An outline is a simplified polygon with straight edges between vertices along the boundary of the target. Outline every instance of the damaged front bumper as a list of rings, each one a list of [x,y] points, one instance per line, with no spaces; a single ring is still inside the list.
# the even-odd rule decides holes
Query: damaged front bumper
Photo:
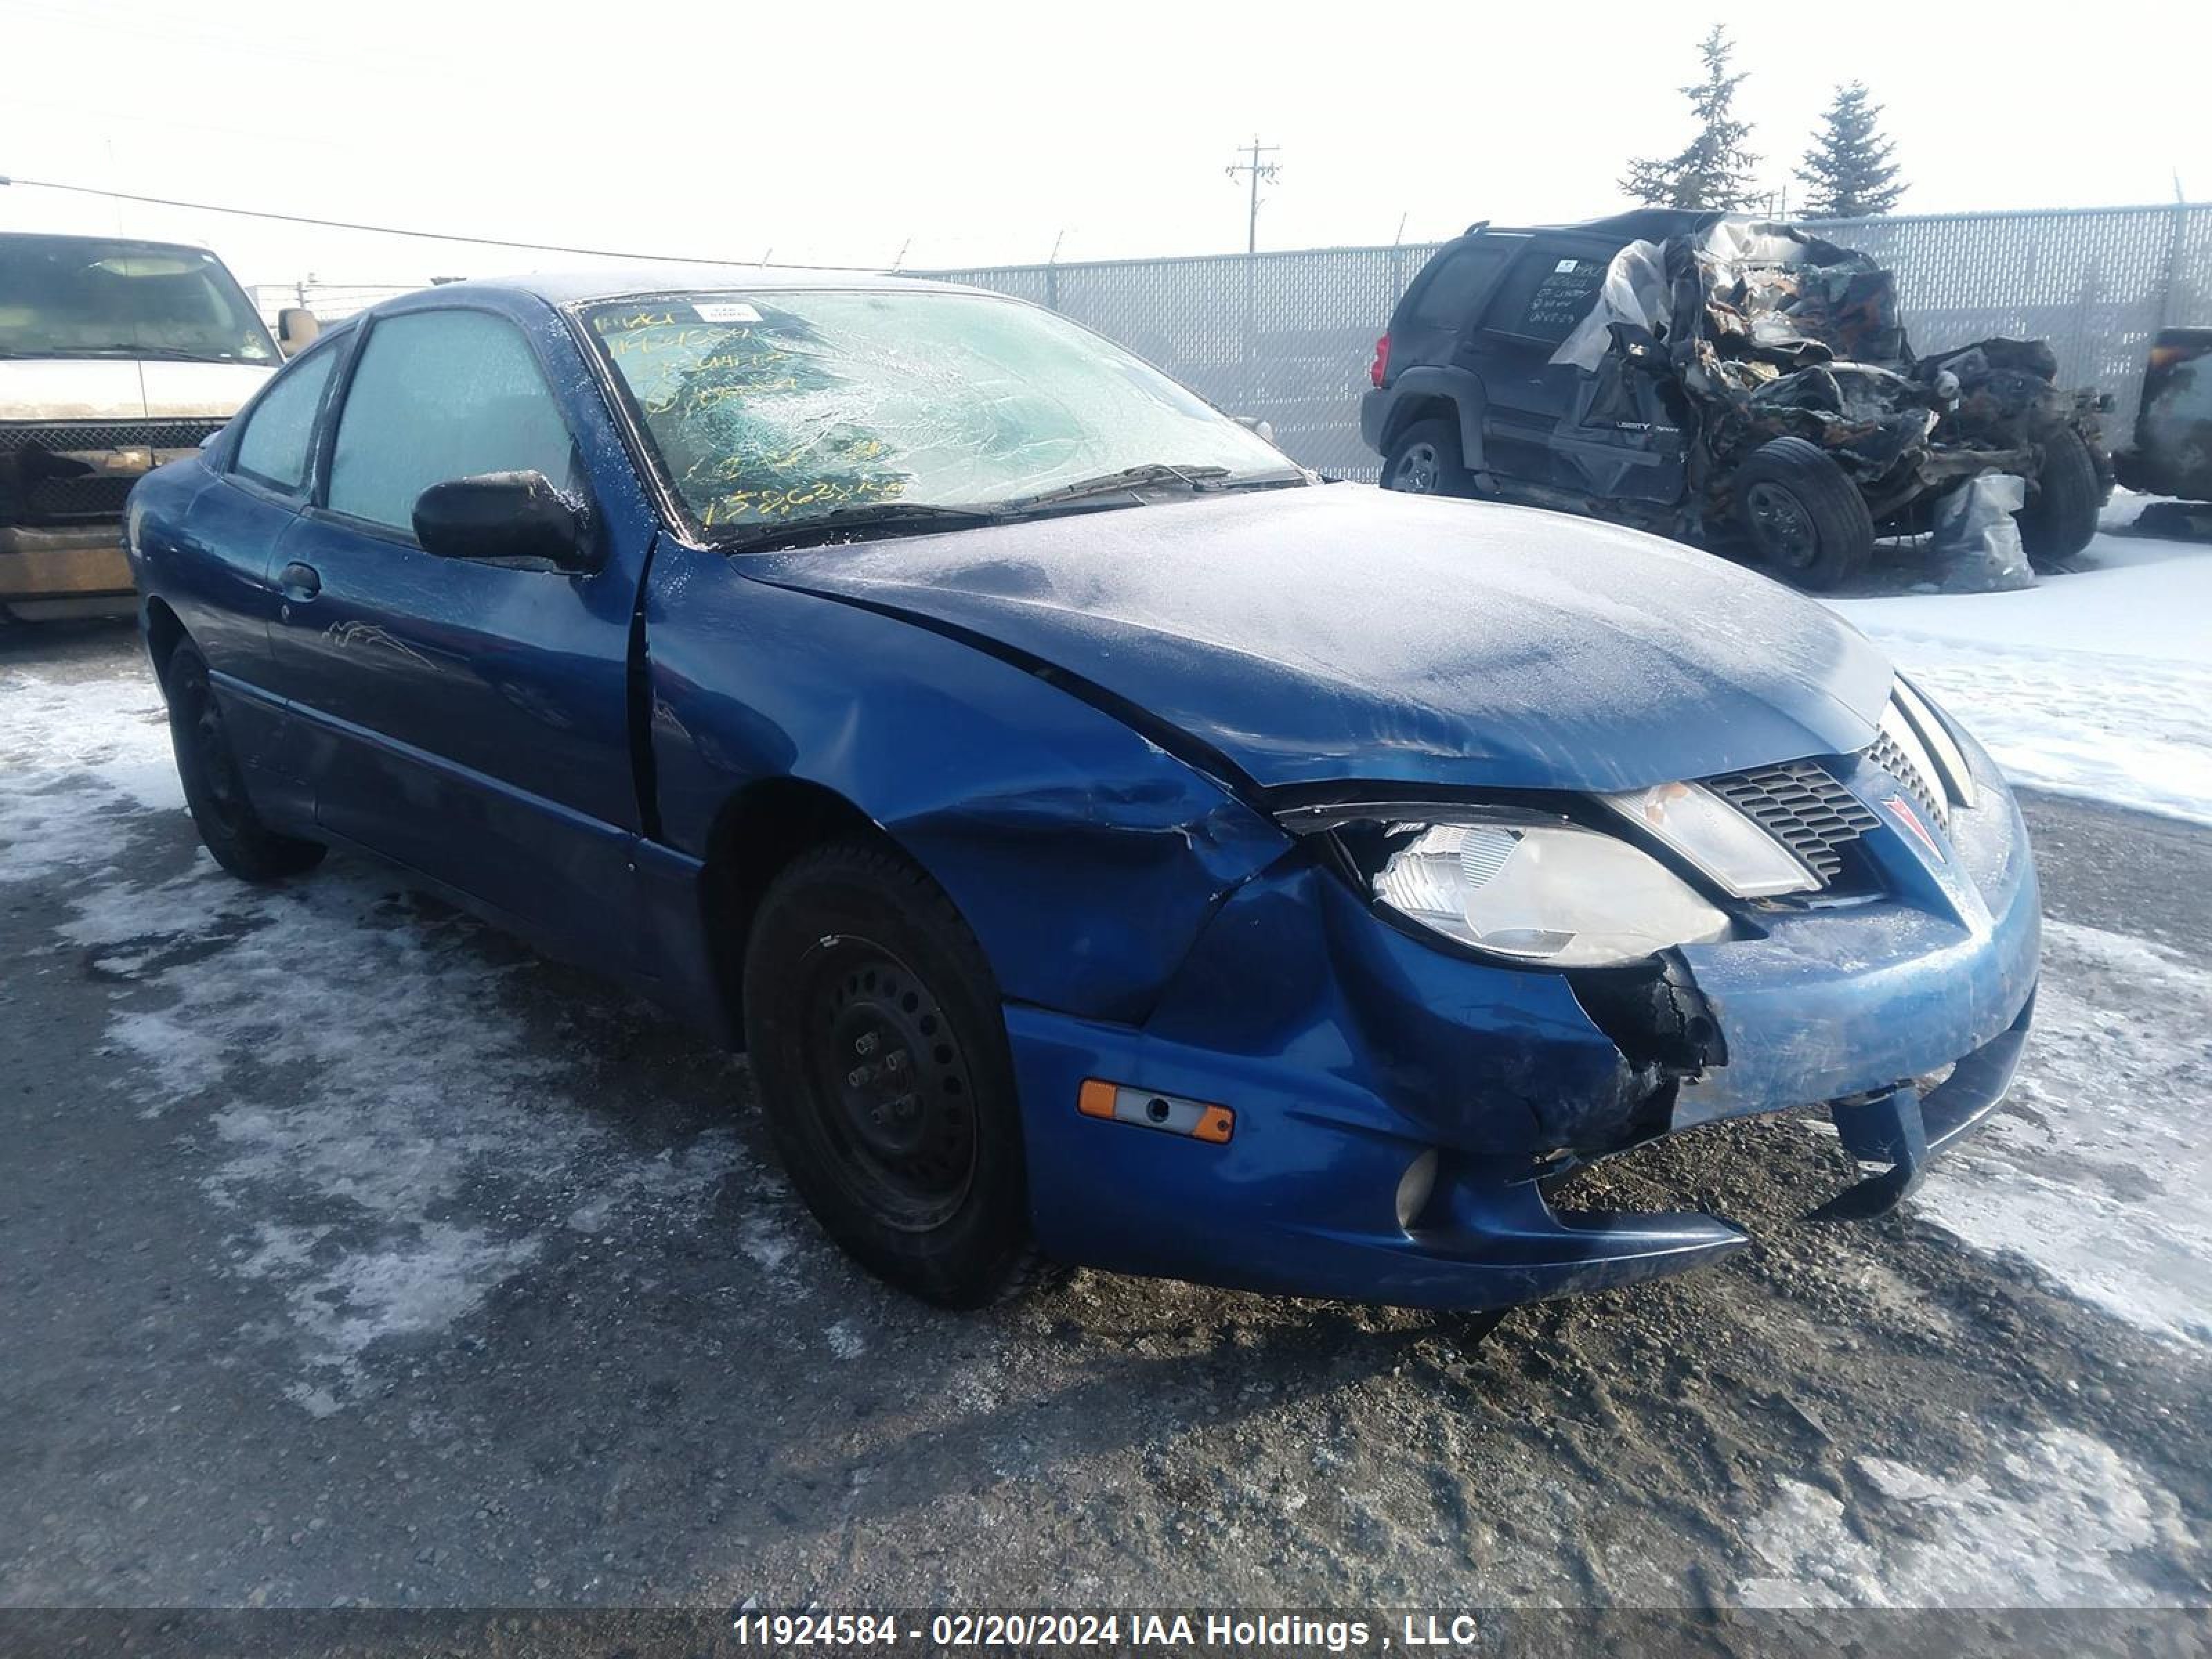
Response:
[[[1294,854],[1231,896],[1143,1026],[1110,1025],[1018,1006],[1006,1011],[1023,1098],[1035,1227],[1045,1249],[1080,1264],[1268,1291],[1411,1305],[1480,1309],[1618,1285],[1701,1266],[1747,1242],[1711,1215],[1559,1213],[1544,1198],[1542,1177],[1666,1133],[1723,1117],[1826,1104],[1848,1152],[1886,1168],[1827,1207],[1835,1217],[1879,1213],[1911,1189],[1929,1155],[1993,1111],[2008,1086],[2031,1021],[2039,951],[2039,901],[2024,828],[2008,792],[1978,751],[1979,804],[1922,840],[1889,820],[1865,838],[1880,888],[1852,901],[1771,908],[1730,941],[1680,949],[1674,977],[1714,1030],[1704,1066],[1660,1057],[1669,1040],[1624,1029],[1617,1005],[1595,1018],[1570,975],[1508,969],[1437,947],[1388,924],[1334,874]],[[1229,1109],[1234,1132],[1218,1145],[1076,1109],[1083,1083],[1095,1079]],[[1896,790],[1877,767],[1839,763],[1847,783],[1873,806]]]

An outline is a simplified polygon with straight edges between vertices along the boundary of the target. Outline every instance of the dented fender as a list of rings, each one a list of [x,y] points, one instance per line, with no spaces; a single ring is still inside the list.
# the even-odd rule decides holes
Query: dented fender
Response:
[[[842,602],[748,580],[740,558],[664,543],[644,593],[653,779],[665,842],[693,860],[706,858],[721,810],[750,785],[789,778],[829,791],[880,828],[945,888],[979,938],[1008,998],[1099,1019],[1138,1020],[1146,1014],[1223,894],[1280,855],[1290,838],[1231,791],[1109,714],[1017,666],[919,628]]]

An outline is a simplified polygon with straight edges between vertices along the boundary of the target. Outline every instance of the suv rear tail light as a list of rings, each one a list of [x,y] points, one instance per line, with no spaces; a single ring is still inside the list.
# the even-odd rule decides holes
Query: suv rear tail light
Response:
[[[1375,387],[1380,388],[1383,386],[1388,368],[1391,343],[1389,334],[1386,331],[1376,342],[1374,359],[1370,366],[1370,381]]]

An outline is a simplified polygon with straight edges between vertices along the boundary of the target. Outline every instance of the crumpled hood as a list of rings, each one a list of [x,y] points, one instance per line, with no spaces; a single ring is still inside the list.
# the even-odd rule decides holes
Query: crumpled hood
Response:
[[[1771,580],[1656,538],[1563,514],[1341,486],[1244,493],[890,541],[738,556],[750,577],[884,611],[1078,678],[1212,748],[1263,787],[1355,779],[1420,785],[1611,790],[1820,754],[1852,752],[1871,741],[1893,676],[1887,657],[1832,612]]]

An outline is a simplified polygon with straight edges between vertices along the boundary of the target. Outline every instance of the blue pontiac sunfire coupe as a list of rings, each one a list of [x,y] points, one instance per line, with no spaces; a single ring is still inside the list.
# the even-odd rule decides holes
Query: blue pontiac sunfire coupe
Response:
[[[333,845],[374,853],[456,903],[623,980],[746,1049],[790,1177],[830,1235],[885,1279],[956,1306],[1002,1294],[1039,1258],[1298,1294],[1480,1310],[1683,1270],[1744,1242],[1711,1216],[1555,1212],[1547,1176],[1714,1117],[1821,1103],[1870,1174],[1830,1207],[1876,1213],[2004,1094],[2030,1023],[2039,954],[2038,888],[2020,814],[1987,755],[1848,625],[1777,584],[1656,538],[1565,516],[1326,484],[1143,363],[1054,314],[1001,296],[896,279],[665,271],[453,285],[392,301],[325,333],[199,454],[149,474],[131,495],[127,540],[191,812],[214,856],[252,880],[299,875]]]

